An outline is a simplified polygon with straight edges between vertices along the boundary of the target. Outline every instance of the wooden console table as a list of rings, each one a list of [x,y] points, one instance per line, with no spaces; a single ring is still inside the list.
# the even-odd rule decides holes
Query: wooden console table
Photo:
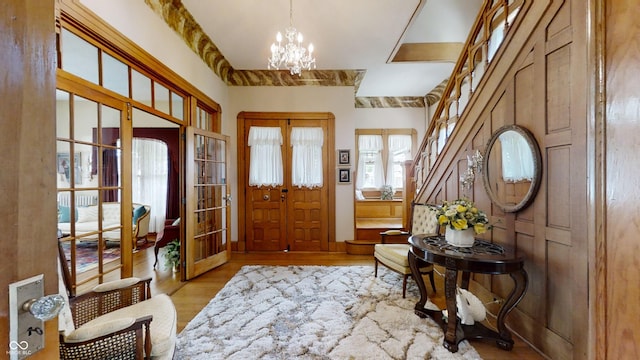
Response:
[[[408,240],[411,245],[408,258],[413,277],[416,281],[420,292],[420,300],[416,304],[414,310],[417,315],[423,318],[428,316],[435,320],[445,331],[444,347],[453,353],[458,351],[458,343],[465,339],[495,339],[499,348],[506,350],[511,350],[514,344],[510,332],[504,324],[506,316],[520,301],[524,296],[528,283],[528,276],[523,267],[524,259],[509,248],[476,239],[473,247],[467,248],[456,247],[448,244],[442,236],[413,235]],[[495,274],[509,274],[514,281],[515,285],[499,312],[497,319],[497,332],[477,322],[473,325],[458,324],[456,298],[457,274],[462,271],[460,288],[468,289],[470,273]],[[445,267],[445,293],[448,321],[444,319],[441,311],[436,311],[423,308],[427,301],[427,289],[419,270],[426,263],[436,264]]]

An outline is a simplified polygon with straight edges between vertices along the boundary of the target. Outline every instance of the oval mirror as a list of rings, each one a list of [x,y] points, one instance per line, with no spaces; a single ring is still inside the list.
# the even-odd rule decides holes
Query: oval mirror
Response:
[[[492,202],[505,212],[516,212],[527,206],[533,199],[538,189],[541,179],[541,158],[537,144],[532,134],[525,128],[515,125],[509,125],[500,128],[492,135],[487,145],[484,156],[483,177],[484,186]]]

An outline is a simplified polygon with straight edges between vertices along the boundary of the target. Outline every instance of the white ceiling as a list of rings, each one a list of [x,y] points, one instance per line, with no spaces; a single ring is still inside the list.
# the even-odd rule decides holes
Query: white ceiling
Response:
[[[326,70],[366,70],[366,74],[356,96],[424,96],[451,74],[454,63],[426,62],[389,63],[398,44],[405,43],[464,42],[479,10],[482,0],[293,0],[293,26],[304,35],[305,47],[310,42],[314,44],[317,69]],[[181,0],[185,7],[209,36],[235,70],[266,70],[270,46],[275,40],[275,33],[283,31],[289,24],[289,0]]]

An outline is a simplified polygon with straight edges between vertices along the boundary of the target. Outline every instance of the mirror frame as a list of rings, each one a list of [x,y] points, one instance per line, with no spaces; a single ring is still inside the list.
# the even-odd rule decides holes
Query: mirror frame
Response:
[[[484,165],[482,170],[483,176],[483,185],[492,203],[503,211],[509,213],[518,211],[524,208],[530,204],[538,191],[541,182],[542,170],[541,157],[538,145],[534,137],[530,131],[525,128],[518,125],[506,125],[495,131],[488,142],[483,155]],[[528,191],[520,202],[514,205],[509,205],[502,202],[500,200],[490,187],[488,168],[488,163],[491,150],[496,141],[498,140],[499,136],[508,131],[514,131],[518,133],[524,138],[532,153],[534,164],[534,176],[531,182],[531,185]]]

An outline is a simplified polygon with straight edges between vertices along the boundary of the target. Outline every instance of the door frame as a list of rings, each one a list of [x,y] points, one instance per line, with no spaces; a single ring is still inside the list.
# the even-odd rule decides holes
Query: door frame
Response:
[[[327,136],[324,142],[328,149],[329,156],[327,160],[329,174],[326,182],[328,197],[327,203],[328,213],[328,251],[337,251],[336,241],[335,220],[335,208],[336,204],[335,193],[336,165],[335,156],[331,156],[335,151],[335,116],[330,112],[243,112],[238,113],[237,120],[237,158],[238,210],[238,234],[237,251],[246,252],[246,209],[245,205],[246,197],[246,187],[248,184],[248,175],[245,170],[244,161],[250,155],[246,153],[245,124],[247,120],[255,121],[266,120],[285,120],[289,119],[304,120],[327,120]]]

